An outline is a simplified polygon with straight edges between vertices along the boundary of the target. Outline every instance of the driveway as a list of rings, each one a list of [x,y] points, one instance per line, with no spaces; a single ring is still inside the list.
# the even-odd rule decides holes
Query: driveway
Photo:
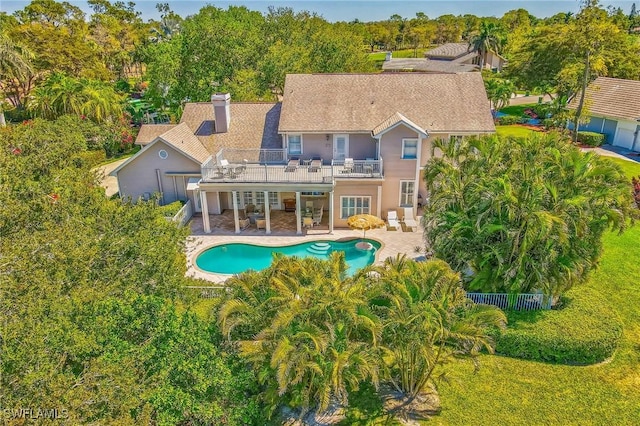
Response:
[[[129,159],[129,157],[127,157],[98,167],[95,169],[100,177],[100,185],[105,188],[106,196],[110,197],[115,194],[119,191],[117,180],[115,176],[109,176],[109,172],[110,173],[123,163]]]

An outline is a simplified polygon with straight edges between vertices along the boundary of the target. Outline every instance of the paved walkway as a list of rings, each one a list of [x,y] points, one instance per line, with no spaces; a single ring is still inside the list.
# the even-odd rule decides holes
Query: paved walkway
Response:
[[[227,243],[246,243],[273,246],[291,245],[314,240],[337,240],[345,238],[360,238],[363,232],[346,229],[336,229],[333,234],[323,233],[312,234],[297,236],[299,235],[263,235],[259,236],[241,235],[212,235],[208,234],[200,235],[193,235],[187,238],[186,246],[187,266],[187,275],[216,283],[223,283],[230,275],[215,274],[202,271],[195,266],[195,259],[203,251],[212,246]],[[376,263],[380,263],[388,257],[394,257],[398,254],[405,254],[413,259],[421,255],[415,252],[415,247],[424,247],[422,229],[418,228],[418,232],[404,232],[400,229],[396,231],[389,231],[382,229],[367,231],[366,237],[380,241],[383,245],[376,255]],[[197,222],[202,218],[193,217],[194,226],[198,226]]]
[[[610,145],[602,145],[604,146],[594,148],[584,147],[580,148],[584,152],[590,152],[592,151],[600,155],[605,156],[617,158],[633,162],[640,162],[640,153],[633,152],[627,149]]]
[[[108,198],[115,194],[119,191],[117,180],[115,176],[108,176],[112,171],[130,158],[128,157],[107,164],[102,166],[97,167],[96,170],[102,178],[100,185],[105,188],[105,191]]]

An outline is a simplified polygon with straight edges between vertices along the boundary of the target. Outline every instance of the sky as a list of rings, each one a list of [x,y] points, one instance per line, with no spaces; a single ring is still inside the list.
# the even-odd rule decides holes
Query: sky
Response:
[[[460,15],[471,14],[478,16],[492,16],[499,17],[509,10],[524,8],[536,17],[548,17],[560,12],[578,12],[580,0],[556,0],[552,1],[538,0],[512,0],[508,1],[482,0],[469,1],[465,0],[422,0],[406,1],[356,0],[343,1],[331,0],[310,0],[280,1],[268,0],[200,1],[134,0],[137,9],[142,13],[142,20],[158,19],[159,15],[155,7],[156,3],[168,2],[173,10],[183,16],[195,14],[203,6],[209,4],[225,9],[230,5],[243,5],[250,9],[265,12],[269,6],[281,6],[290,7],[297,11],[304,10],[318,13],[330,22],[359,20],[364,21],[375,21],[388,19],[394,13],[406,18],[413,18],[417,12],[424,12],[430,19],[446,14]],[[25,7],[30,1],[0,0],[0,11],[12,13]],[[627,14],[630,10],[633,1],[601,1],[603,6],[621,7]],[[89,14],[90,10],[86,1],[72,1],[68,1],[80,7]]]

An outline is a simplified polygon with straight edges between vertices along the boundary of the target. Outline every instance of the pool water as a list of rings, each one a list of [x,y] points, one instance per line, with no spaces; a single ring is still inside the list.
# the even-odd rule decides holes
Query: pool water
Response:
[[[288,256],[309,257],[314,257],[327,260],[332,251],[344,251],[348,268],[347,275],[353,275],[357,270],[373,263],[375,259],[375,254],[382,244],[374,240],[364,240],[371,244],[372,248],[368,250],[358,249],[355,245],[363,240],[356,239],[344,242],[332,241],[312,241],[294,245],[272,247],[238,243],[225,244],[213,247],[202,252],[196,259],[196,265],[201,269],[208,272],[224,274],[238,274],[251,269],[257,271],[268,268],[272,261],[273,253],[281,253]]]

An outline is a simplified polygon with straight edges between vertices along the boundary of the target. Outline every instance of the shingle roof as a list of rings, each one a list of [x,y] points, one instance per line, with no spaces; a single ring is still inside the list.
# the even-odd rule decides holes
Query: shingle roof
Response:
[[[176,124],[143,124],[140,129],[138,134],[136,138],[135,144],[144,146],[150,143],[162,134],[172,129]]]
[[[383,62],[382,67],[382,71],[416,71],[423,72],[446,73],[470,72],[479,70],[478,65],[468,64],[462,64],[451,61],[436,60],[432,60],[424,58],[399,58]]]
[[[404,123],[426,135],[426,131],[419,126],[403,115],[396,112],[386,119],[382,121],[379,125],[375,127],[372,131],[373,136],[376,136],[389,130],[395,126],[400,123]]]
[[[279,132],[322,132],[329,133],[352,132],[370,132],[391,115],[398,112],[411,119],[419,126],[429,132],[494,132],[495,128],[481,75],[477,73],[443,74],[411,73],[383,73],[379,74],[291,74],[286,77]]]
[[[430,57],[436,57],[449,58],[453,59],[466,54],[469,52],[469,43],[447,43],[436,47],[425,52],[425,56]]]
[[[193,159],[201,163],[203,163],[209,158],[211,154],[203,145],[186,123],[182,123],[175,126],[170,130],[159,136],[159,137],[173,147],[186,154]]]
[[[625,119],[634,121],[640,118],[640,81],[620,79],[604,77],[598,77],[595,81],[590,84],[587,89],[585,99],[589,100],[588,110],[591,115]],[[568,109],[576,109],[579,101],[579,94],[568,105]]]
[[[217,153],[222,147],[242,149],[278,148],[282,147],[282,140],[277,131],[281,105],[277,103],[230,103],[230,110],[231,119],[228,133],[215,133],[215,123],[212,103],[207,102],[200,103],[186,103],[180,123],[185,123],[194,130],[194,133],[211,154]]]

